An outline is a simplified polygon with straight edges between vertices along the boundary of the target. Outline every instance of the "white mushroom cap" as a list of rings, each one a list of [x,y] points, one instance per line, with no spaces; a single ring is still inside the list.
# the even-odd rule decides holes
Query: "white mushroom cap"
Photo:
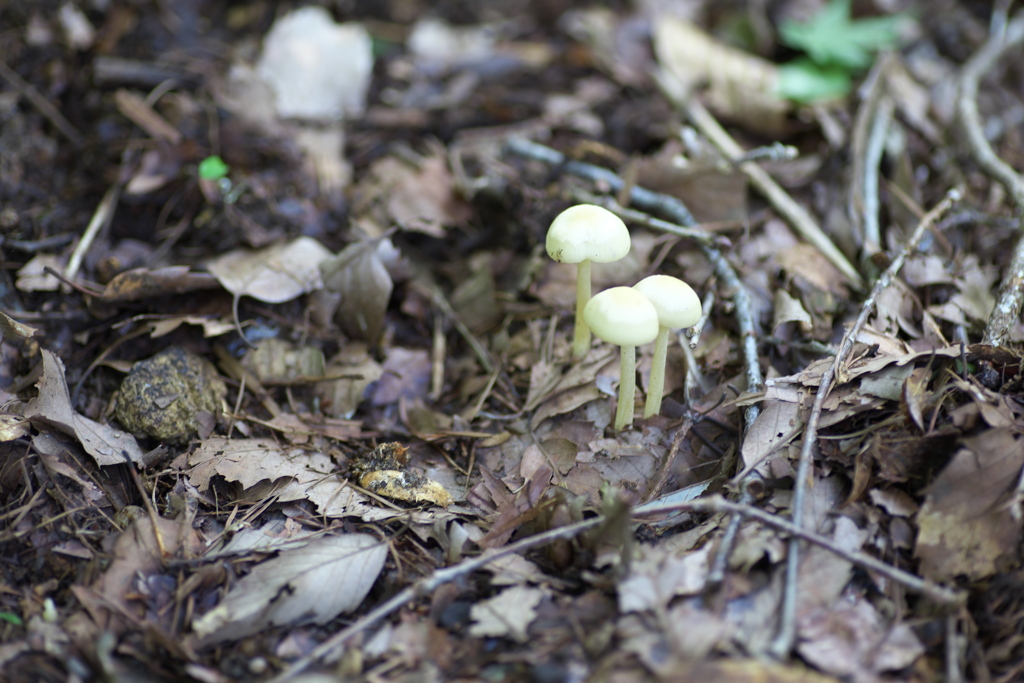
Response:
[[[577,263],[587,260],[604,263],[622,259],[630,250],[630,241],[628,229],[619,217],[600,206],[585,204],[581,204],[569,208],[559,214],[551,224],[546,237],[546,251],[553,260],[564,263]]]
[[[633,347],[649,343],[655,340],[659,331],[659,321],[657,311],[652,303],[641,292],[629,287],[613,287],[594,296],[586,305],[584,311],[584,320],[596,336],[609,343],[620,346]]]
[[[657,311],[661,327],[672,329],[691,327],[699,321],[702,314],[702,304],[697,294],[688,284],[677,278],[661,274],[649,276],[632,287],[647,297]]]

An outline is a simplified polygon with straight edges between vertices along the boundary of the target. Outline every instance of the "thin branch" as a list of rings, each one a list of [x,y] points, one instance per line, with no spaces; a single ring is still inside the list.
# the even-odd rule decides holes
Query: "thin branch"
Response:
[[[960,74],[957,102],[957,118],[966,142],[976,162],[985,173],[1003,185],[1013,200],[1021,225],[1020,234],[983,336],[982,343],[998,346],[1006,342],[1010,328],[1017,322],[1024,303],[1024,179],[995,153],[985,137],[977,102],[980,80],[1008,50],[1024,42],[1024,12],[1018,12],[1002,31],[995,33],[963,67]]]
[[[879,218],[880,203],[879,196],[879,172],[885,145],[894,111],[894,103],[891,97],[882,96],[875,111],[865,151],[863,183],[863,214],[864,256],[870,257],[881,249],[881,232]]]
[[[879,296],[889,286],[910,253],[929,229],[948,212],[960,197],[959,191],[951,190],[935,207],[924,216],[901,251],[874,285],[856,321],[846,333],[833,362],[823,374],[805,428],[795,482],[792,506],[793,524],[802,529],[804,524],[804,501],[813,458],[812,452],[817,440],[817,426],[821,416],[824,402],[837,376],[837,384],[845,381],[842,368],[861,330],[874,310]],[[785,657],[791,651],[796,631],[796,595],[800,545],[798,537],[792,537],[789,543],[787,560],[785,590],[782,605],[779,631],[771,649],[773,654],[779,658]]]

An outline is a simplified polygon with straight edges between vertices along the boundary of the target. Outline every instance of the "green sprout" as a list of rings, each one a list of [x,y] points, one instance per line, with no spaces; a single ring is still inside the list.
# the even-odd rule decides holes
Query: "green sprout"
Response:
[[[198,169],[199,177],[203,180],[209,180],[216,181],[225,177],[228,173],[230,168],[219,156],[213,155],[202,160],[199,164]]]
[[[805,52],[807,56],[784,65],[780,68],[779,95],[798,102],[807,103],[842,97],[851,91],[852,76],[870,66],[877,52],[895,47],[899,41],[901,27],[907,16],[901,15],[852,20],[850,14],[850,0],[832,0],[807,22],[786,21],[780,27],[780,38],[784,44]]]

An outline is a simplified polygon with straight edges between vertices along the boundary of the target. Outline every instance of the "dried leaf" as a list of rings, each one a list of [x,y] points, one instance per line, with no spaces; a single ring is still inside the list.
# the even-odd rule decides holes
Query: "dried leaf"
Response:
[[[959,450],[934,483],[928,487],[926,500],[918,515],[919,532],[914,555],[921,560],[921,571],[924,576],[939,581],[949,581],[962,573],[974,581],[992,575],[999,570],[1001,559],[1014,553],[1020,538],[1021,530],[1010,509],[996,505],[1008,488],[1016,483],[1024,461],[1024,450],[1019,435],[1009,428],[991,428],[974,437],[963,440],[964,447]]]
[[[31,432],[31,424],[27,419],[19,415],[7,414],[0,414],[0,442],[5,442],[12,441],[27,435]]]
[[[218,606],[193,621],[193,628],[203,646],[241,638],[269,627],[309,623],[324,624],[340,614],[349,612],[359,607],[379,575],[387,555],[387,544],[369,534],[346,534],[334,536],[323,536],[298,549],[283,551],[277,557],[259,564],[233,587]]]
[[[73,409],[65,378],[64,366],[61,360],[50,351],[42,349],[43,374],[38,383],[39,395],[26,405],[24,416],[34,422],[52,426],[78,439],[85,451],[95,458],[99,465],[124,464],[126,457],[135,463],[144,464],[144,455],[133,436],[85,417]]]
[[[328,456],[320,452],[299,448],[283,449],[269,439],[226,439],[217,437],[208,439],[188,457],[193,468],[189,475],[189,481],[201,491],[207,491],[214,473],[230,481],[238,481],[253,496],[257,496],[257,487],[262,485],[266,495],[273,495],[283,502],[294,500],[309,500],[317,506],[321,514],[330,517],[356,516],[368,521],[391,518],[401,513],[375,507],[367,496],[357,491],[334,474],[335,464]]]
[[[321,263],[332,257],[331,253],[316,240],[309,237],[301,237],[294,240],[257,250],[236,250],[220,256],[207,264],[208,269],[228,291],[237,296],[249,296],[268,303],[281,303],[324,287],[320,269]]]
[[[370,240],[349,245],[335,257],[324,260],[320,267],[326,289],[341,295],[341,300],[334,316],[335,321],[350,338],[368,341],[371,345],[375,345],[383,328],[385,315],[393,288],[392,280],[381,258],[379,250],[388,241]]]
[[[744,470],[757,467],[760,472],[766,466],[768,458],[777,452],[787,443],[797,436],[803,430],[803,422],[799,415],[800,407],[797,403],[781,402],[768,402],[744,439],[741,448],[741,454]]]
[[[718,41],[691,23],[669,16],[663,16],[654,21],[654,45],[658,62],[668,73],[691,89],[702,82],[708,84],[708,101],[711,108],[721,115],[744,124],[757,131],[773,136],[777,135],[785,128],[785,119],[791,105],[778,96],[778,68],[771,62],[728,46]]]
[[[157,269],[139,268],[123,272],[117,275],[106,285],[100,299],[109,302],[123,302],[134,301],[157,296],[164,296],[217,288],[219,280],[207,273],[192,272],[188,266],[171,266]]]
[[[520,585],[516,585],[505,590],[491,598],[478,602],[471,607],[470,615],[474,622],[470,627],[470,635],[474,637],[510,637],[522,643],[527,642],[527,630],[537,616],[537,607],[547,594],[545,589]]]
[[[0,312],[0,340],[6,339],[11,340],[27,340],[33,337],[38,330],[35,328],[19,322],[10,317],[4,313]]]

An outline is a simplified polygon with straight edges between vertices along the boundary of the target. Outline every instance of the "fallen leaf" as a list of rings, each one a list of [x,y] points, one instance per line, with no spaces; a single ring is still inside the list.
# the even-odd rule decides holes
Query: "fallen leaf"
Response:
[[[124,464],[126,458],[138,464],[144,464],[144,454],[132,435],[97,422],[80,414],[73,409],[67,385],[62,361],[50,351],[43,349],[41,353],[43,369],[42,375],[37,385],[40,393],[25,406],[24,416],[31,421],[52,426],[78,439],[82,446],[101,466]]]
[[[537,616],[536,608],[546,596],[545,589],[521,585],[515,585],[488,599],[477,602],[471,607],[470,616],[473,621],[469,630],[471,637],[510,637],[522,643],[527,641],[527,630]]]
[[[1020,540],[1021,530],[1010,509],[997,504],[1005,492],[1017,482],[1024,460],[1024,449],[1019,435],[1009,428],[991,428],[974,437],[963,439],[963,447],[956,452],[952,460],[928,488],[925,502],[917,516],[919,531],[914,555],[921,560],[921,573],[927,578],[939,581],[951,581],[961,573],[975,581],[995,574],[999,569],[1002,558],[1012,555]]]
[[[349,245],[336,256],[324,259],[320,264],[324,285],[328,291],[340,294],[341,299],[334,314],[334,320],[350,338],[367,341],[372,345],[376,345],[384,325],[384,319],[393,288],[393,283],[380,255],[380,247],[390,247],[390,240],[368,240]]]
[[[325,453],[295,447],[284,449],[269,439],[227,439],[215,437],[206,440],[189,457],[188,463],[193,467],[188,480],[201,491],[208,490],[212,475],[219,475],[230,481],[238,481],[251,496],[273,495],[280,501],[309,500],[317,506],[321,514],[330,517],[356,516],[366,521],[392,518],[402,513],[373,506],[370,499],[334,474],[336,465]]]
[[[309,237],[301,237],[292,241],[278,244],[258,250],[236,250],[223,255],[208,263],[207,267],[224,288],[236,296],[249,296],[268,303],[281,303],[323,287],[319,265],[332,257],[331,253],[316,240]]]
[[[13,340],[27,340],[33,337],[38,330],[35,328],[19,322],[4,313],[0,312],[0,340],[4,339]]]
[[[138,268],[120,273],[108,282],[100,296],[102,300],[109,302],[125,302],[160,296],[166,296],[196,291],[214,289],[218,287],[218,280],[210,274],[191,271],[188,266],[170,266],[158,269]]]
[[[359,607],[377,579],[387,556],[387,544],[369,534],[344,534],[317,538],[301,548],[283,551],[276,557],[259,564],[233,587],[218,606],[193,621],[193,628],[201,646],[207,646],[244,637],[275,626],[290,626],[308,623],[324,624],[340,614],[349,612]]]

